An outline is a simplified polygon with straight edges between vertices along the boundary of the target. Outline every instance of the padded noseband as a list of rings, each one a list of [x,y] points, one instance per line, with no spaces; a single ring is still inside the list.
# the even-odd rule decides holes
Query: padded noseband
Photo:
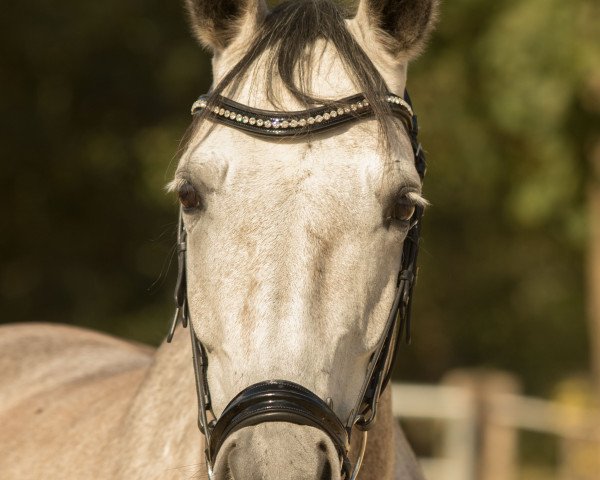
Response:
[[[229,403],[214,426],[210,435],[209,452],[209,458],[214,462],[222,445],[229,436],[242,428],[268,422],[285,422],[314,427],[326,433],[334,444],[342,460],[344,473],[350,474],[351,466],[347,456],[349,437],[345,427],[330,407],[321,399],[309,390],[296,383],[284,380],[269,380],[252,385],[241,392]]]

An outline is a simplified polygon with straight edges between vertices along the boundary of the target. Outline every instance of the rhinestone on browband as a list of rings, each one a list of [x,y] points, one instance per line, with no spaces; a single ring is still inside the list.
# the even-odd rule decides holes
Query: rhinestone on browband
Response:
[[[295,112],[284,112],[257,110],[238,104],[223,97],[219,97],[209,106],[208,96],[201,96],[192,106],[191,110],[192,116],[210,107],[209,115],[228,123],[235,122],[243,126],[259,130],[288,130],[290,134],[295,130],[305,130],[312,126],[320,126],[329,123],[339,123],[342,116],[351,117],[367,115],[372,112],[369,101],[363,96],[359,95],[335,103],[335,105],[325,106],[308,110]],[[396,95],[388,94],[385,98],[386,102],[397,109],[398,107],[411,117],[413,113],[409,104],[402,98]]]

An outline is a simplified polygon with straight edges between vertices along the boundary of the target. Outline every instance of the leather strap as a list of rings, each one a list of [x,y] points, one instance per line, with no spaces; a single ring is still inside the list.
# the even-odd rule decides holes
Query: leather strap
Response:
[[[410,343],[410,325],[412,294],[417,275],[417,260],[421,221],[423,209],[418,207],[415,212],[415,219],[404,241],[402,257],[401,270],[398,276],[396,294],[382,335],[369,363],[367,374],[359,395],[356,407],[351,413],[347,423],[347,429],[356,426],[359,430],[366,431],[372,427],[376,418],[378,401],[390,380],[397,352],[403,333],[405,334],[406,343]]]
[[[257,135],[275,137],[293,137],[316,133],[332,129],[344,124],[351,123],[361,118],[372,116],[373,111],[365,95],[357,94],[323,106],[301,111],[272,111],[253,108],[243,105],[222,96],[203,95],[194,104],[192,108],[192,115],[205,114],[212,120],[230,127]],[[409,135],[413,128],[413,113],[409,103],[404,99],[393,94],[387,94],[385,98],[390,107],[391,112],[400,118]]]

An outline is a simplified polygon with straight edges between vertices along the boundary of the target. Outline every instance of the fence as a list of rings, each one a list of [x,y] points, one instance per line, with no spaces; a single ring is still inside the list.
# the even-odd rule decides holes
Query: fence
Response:
[[[463,373],[450,376],[445,384],[438,386],[393,384],[394,415],[401,420],[417,420],[439,422],[443,427],[435,457],[420,458],[427,480],[529,480],[534,478],[523,473],[519,457],[519,431],[528,431],[553,435],[558,443],[558,462],[551,477],[546,474],[538,477],[548,480],[600,480],[600,413],[595,410],[519,395],[517,381],[505,374],[471,374]]]

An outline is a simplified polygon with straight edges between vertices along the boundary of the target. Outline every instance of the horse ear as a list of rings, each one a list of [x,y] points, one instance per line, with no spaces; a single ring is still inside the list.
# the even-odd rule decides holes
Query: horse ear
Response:
[[[439,0],[360,0],[360,2],[355,20],[362,25],[367,25],[376,31],[379,37],[390,52],[395,55],[401,55],[411,59],[420,53],[424,47],[428,38],[436,23]]]
[[[228,46],[240,35],[245,31],[250,31],[266,16],[267,8],[264,0],[184,0],[189,15],[192,29],[195,36],[201,44],[214,51],[222,51]]]

